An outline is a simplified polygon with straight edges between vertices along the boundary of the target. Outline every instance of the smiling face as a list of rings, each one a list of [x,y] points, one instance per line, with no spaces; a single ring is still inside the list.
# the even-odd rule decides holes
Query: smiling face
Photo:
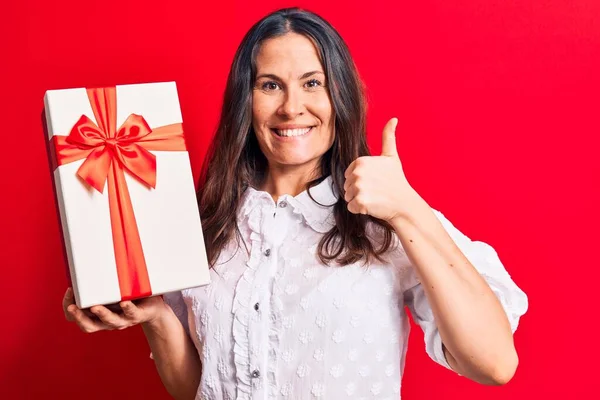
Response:
[[[312,42],[304,36],[294,33],[288,33],[282,36],[266,40],[261,46],[256,59],[257,74],[253,91],[252,107],[253,127],[261,150],[269,162],[269,168],[289,169],[305,168],[308,174],[318,167],[321,156],[332,146],[334,138],[334,118],[332,106],[326,85],[326,78],[316,49]]]

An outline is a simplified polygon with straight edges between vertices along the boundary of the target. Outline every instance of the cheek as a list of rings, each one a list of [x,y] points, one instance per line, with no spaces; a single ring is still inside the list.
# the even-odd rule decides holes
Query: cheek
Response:
[[[264,110],[260,109],[253,110],[252,123],[253,128],[257,139],[262,149],[269,139],[270,135],[269,129],[265,128],[265,124],[269,117],[264,113]]]
[[[271,113],[271,107],[268,100],[263,97],[259,95],[254,95],[252,103],[252,116],[253,122],[255,126],[260,126],[265,124],[269,117]]]
[[[263,120],[264,109],[258,105],[254,104],[252,110],[252,121],[255,126],[260,125],[262,120]]]
[[[314,112],[318,117],[323,125],[330,128],[333,122],[332,120],[333,110],[330,100],[327,96],[322,96],[324,97],[313,103],[313,108]]]
[[[321,128],[322,130],[321,132],[322,138],[327,140],[329,146],[333,142],[335,134],[334,129],[334,123],[333,112],[330,103],[324,102],[321,107],[315,110],[315,112],[318,112],[318,116],[322,124]]]

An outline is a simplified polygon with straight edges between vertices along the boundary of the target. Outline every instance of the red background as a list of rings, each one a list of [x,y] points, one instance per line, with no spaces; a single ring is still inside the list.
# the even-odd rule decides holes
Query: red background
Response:
[[[505,387],[484,387],[457,376],[432,363],[424,353],[421,330],[413,329],[403,389],[404,399],[449,399],[592,398],[597,377],[598,343],[596,298],[599,262],[596,255],[599,219],[596,206],[600,200],[598,155],[600,67],[600,2],[594,0],[505,1],[501,2],[423,0],[392,5],[382,2],[346,1],[335,5],[320,1],[302,1],[298,3],[321,14],[337,28],[348,43],[370,92],[369,141],[375,153],[380,149],[382,125],[394,115],[400,119],[396,140],[409,180],[432,206],[443,211],[460,229],[474,239],[487,241],[495,247],[515,280],[529,295],[530,307],[515,336],[521,362],[515,378]],[[86,335],[64,321],[60,305],[66,282],[40,119],[46,89],[177,80],[195,177],[199,174],[206,146],[214,131],[229,65],[243,34],[260,17],[290,1],[220,1],[211,6],[192,1],[117,1],[55,2],[30,0],[5,4],[0,26],[2,62],[1,136],[2,140],[1,181],[2,249],[0,291],[4,304],[0,316],[0,399],[60,398],[65,399],[167,399],[155,371],[141,329]]]

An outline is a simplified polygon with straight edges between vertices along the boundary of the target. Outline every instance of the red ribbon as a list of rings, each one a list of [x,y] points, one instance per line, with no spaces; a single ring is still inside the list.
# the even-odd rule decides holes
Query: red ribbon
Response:
[[[116,126],[116,87],[87,89],[87,94],[98,126],[84,114],[75,124],[67,136],[52,136],[57,166],[85,159],[76,174],[101,194],[107,181],[111,224],[117,271],[122,301],[149,296],[152,292],[138,229],[125,177],[125,170],[143,184],[152,188],[156,188],[156,157],[148,150],[169,151],[186,151],[182,125],[178,123],[151,129],[142,116],[131,114],[117,131]]]

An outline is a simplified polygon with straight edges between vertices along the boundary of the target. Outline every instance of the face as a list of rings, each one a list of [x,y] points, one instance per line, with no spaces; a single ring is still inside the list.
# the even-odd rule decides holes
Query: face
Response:
[[[304,167],[308,169],[317,168],[321,157],[333,144],[334,136],[334,117],[331,102],[326,85],[326,77],[315,47],[311,41],[303,35],[289,33],[282,36],[267,40],[262,44],[256,59],[257,73],[252,102],[253,125],[261,150],[268,160],[270,168]]]

